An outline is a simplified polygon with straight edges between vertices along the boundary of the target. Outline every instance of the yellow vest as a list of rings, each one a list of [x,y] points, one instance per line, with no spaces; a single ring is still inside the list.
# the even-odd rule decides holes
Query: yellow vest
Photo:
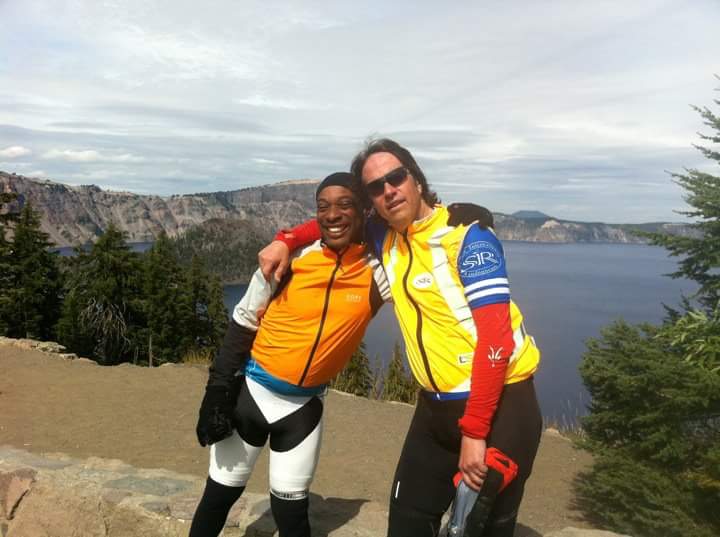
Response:
[[[464,392],[470,390],[470,379],[477,336],[475,324],[464,293],[457,266],[458,257],[468,227],[463,225],[455,227],[447,226],[448,213],[445,207],[437,206],[429,217],[414,223],[402,234],[390,229],[385,236],[382,249],[382,260],[388,279],[396,313],[405,341],[409,364],[413,374],[424,389],[437,392]],[[540,353],[532,338],[525,333],[522,314],[516,305],[511,301],[510,310],[515,348],[509,362],[505,383],[509,384],[529,378],[537,369]]]

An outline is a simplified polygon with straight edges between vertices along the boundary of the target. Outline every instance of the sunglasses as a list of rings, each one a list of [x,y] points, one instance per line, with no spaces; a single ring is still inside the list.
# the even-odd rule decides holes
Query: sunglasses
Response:
[[[364,185],[365,190],[370,197],[378,197],[384,194],[385,186],[386,183],[396,188],[403,184],[409,176],[409,171],[404,167],[399,167],[383,176]]]

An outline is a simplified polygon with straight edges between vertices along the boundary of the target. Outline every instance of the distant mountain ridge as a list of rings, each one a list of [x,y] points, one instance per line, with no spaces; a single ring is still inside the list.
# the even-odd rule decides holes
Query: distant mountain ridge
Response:
[[[520,211],[513,212],[511,216],[521,219],[546,219],[553,218],[548,215],[539,211],[533,210],[520,210]]]
[[[70,246],[94,241],[113,222],[126,233],[129,242],[150,242],[165,231],[170,237],[180,237],[192,228],[213,219],[212,229],[225,238],[232,228],[234,233],[251,232],[258,240],[267,241],[277,229],[292,226],[313,216],[315,209],[314,194],[318,181],[311,179],[298,180],[228,191],[169,196],[165,197],[103,190],[95,185],[71,186],[46,180],[39,180],[0,171],[0,191],[19,193],[20,205],[28,199],[42,215],[42,227],[57,246]],[[501,239],[537,242],[572,243],[579,242],[616,243],[645,243],[633,231],[657,231],[685,235],[694,233],[690,225],[674,223],[613,224],[578,222],[556,219],[538,211],[525,210],[509,215],[495,213],[496,230]],[[205,241],[212,241],[213,232],[205,230],[201,234]],[[246,221],[219,226],[217,220]]]

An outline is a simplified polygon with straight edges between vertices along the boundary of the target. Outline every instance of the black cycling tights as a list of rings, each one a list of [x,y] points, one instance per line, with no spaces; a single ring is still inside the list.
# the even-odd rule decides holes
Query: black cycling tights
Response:
[[[223,485],[214,481],[208,476],[204,492],[193,518],[189,536],[192,537],[217,537],[223,528],[230,510],[233,505],[242,494],[246,487],[231,487]]]
[[[217,537],[223,528],[231,508],[244,491],[246,487],[231,487],[220,484],[208,477],[203,495],[198,506],[192,522],[189,537]],[[271,493],[271,510],[281,537],[310,537],[310,529],[308,517],[308,498],[287,500],[279,498]]]
[[[397,468],[391,491],[388,537],[434,537],[438,535],[442,515],[453,499],[455,491],[452,479],[457,470],[461,441],[461,434],[456,423],[465,411],[465,400],[439,401],[420,395]],[[483,533],[484,537],[512,537],[525,483],[531,472],[541,433],[542,421],[532,379],[504,386],[486,444],[500,450],[519,465],[518,477],[495,499]]]

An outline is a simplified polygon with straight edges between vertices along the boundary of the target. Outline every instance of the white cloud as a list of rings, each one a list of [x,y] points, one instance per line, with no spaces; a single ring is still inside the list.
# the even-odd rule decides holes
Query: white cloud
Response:
[[[281,163],[275,160],[262,158],[251,158],[252,162],[262,165],[277,165]]]
[[[26,147],[20,146],[11,146],[4,149],[0,150],[0,157],[7,158],[16,158],[31,155],[32,151]]]
[[[100,156],[99,152],[92,150],[63,150],[53,149],[43,154],[41,158],[51,160],[61,160],[69,162],[96,162],[100,160]]]
[[[141,163],[146,161],[145,158],[136,156],[128,153],[112,155],[103,154],[95,150],[73,150],[67,149],[63,150],[57,149],[52,149],[43,154],[41,158],[47,160],[56,160],[79,163],[107,162],[116,163]]]
[[[281,98],[274,98],[269,96],[259,95],[256,94],[248,97],[232,99],[237,104],[261,108],[273,108],[283,110],[327,110],[333,107],[331,103],[305,102],[293,99]]]

